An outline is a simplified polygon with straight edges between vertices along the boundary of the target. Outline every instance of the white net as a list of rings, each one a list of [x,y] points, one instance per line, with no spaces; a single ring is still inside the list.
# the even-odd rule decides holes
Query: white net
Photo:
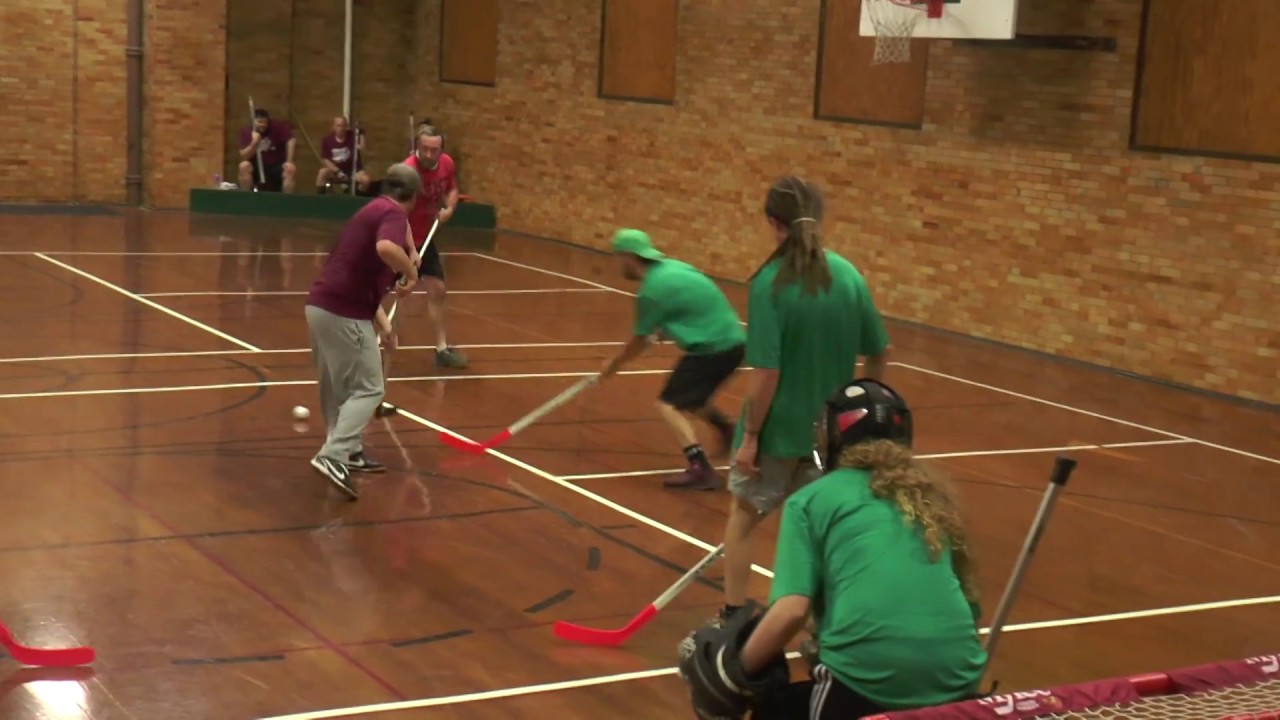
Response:
[[[1272,720],[1280,717],[1280,679],[1262,683],[1236,685],[1199,693],[1156,696],[1128,704],[1057,714],[1038,716],[1036,720]]]
[[[877,64],[910,62],[911,39],[916,26],[926,15],[924,3],[913,3],[908,0],[864,0],[867,11],[876,32],[876,42],[872,63]]]

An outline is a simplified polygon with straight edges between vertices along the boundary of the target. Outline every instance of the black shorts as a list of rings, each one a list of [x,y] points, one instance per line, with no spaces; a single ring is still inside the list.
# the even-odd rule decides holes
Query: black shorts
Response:
[[[661,401],[683,411],[691,411],[703,408],[722,384],[729,379],[741,364],[745,355],[745,345],[739,345],[724,351],[702,355],[688,354],[682,357],[673,370],[659,397]]]
[[[262,191],[281,192],[283,187],[283,163],[273,165],[264,163],[261,174],[258,170],[258,166],[256,158],[252,161],[253,167],[253,175],[256,186]]]
[[[431,242],[422,253],[418,270],[420,278],[429,276],[439,279],[442,283],[445,279],[445,273],[441,256],[437,244],[437,238],[433,237]]]
[[[779,693],[760,699],[753,709],[751,717],[755,720],[846,720],[882,713],[887,711],[848,687],[835,678],[825,666],[818,664],[812,670],[812,680],[791,683]]]

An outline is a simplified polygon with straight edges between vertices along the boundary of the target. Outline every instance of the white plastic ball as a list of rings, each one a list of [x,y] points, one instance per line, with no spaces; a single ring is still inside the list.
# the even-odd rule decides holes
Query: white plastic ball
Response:
[[[295,420],[305,420],[309,418],[310,414],[309,410],[303,406],[294,406],[292,413]]]

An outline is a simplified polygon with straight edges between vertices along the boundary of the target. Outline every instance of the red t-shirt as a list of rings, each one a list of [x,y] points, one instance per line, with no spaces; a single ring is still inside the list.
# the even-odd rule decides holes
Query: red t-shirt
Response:
[[[377,253],[376,246],[379,240],[389,240],[406,249],[406,213],[400,205],[388,197],[382,196],[370,201],[349,220],[311,287],[306,303],[343,317],[370,320],[374,318],[381,300],[394,280],[395,271],[386,264]]]
[[[456,188],[456,172],[454,162],[447,153],[442,153],[435,169],[420,168],[416,153],[409,156],[405,163],[419,172],[422,188],[409,215],[409,221],[415,244],[420,247],[431,227],[447,195]]]

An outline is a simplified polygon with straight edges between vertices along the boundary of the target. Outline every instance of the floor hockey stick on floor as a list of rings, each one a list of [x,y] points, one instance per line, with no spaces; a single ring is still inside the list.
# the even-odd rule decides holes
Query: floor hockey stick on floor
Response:
[[[477,442],[448,433],[440,432],[440,438],[443,443],[462,451],[474,454],[480,454],[507,441],[527,427],[565,404],[586,389],[598,382],[600,376],[595,374],[584,378],[491,438],[483,442]]]
[[[613,647],[622,644],[646,625],[672,600],[690,585],[712,564],[722,555],[725,546],[721,544],[620,629],[606,630],[590,628],[563,621],[557,621],[553,626],[553,631],[558,638],[577,643],[598,646]]]
[[[96,651],[90,647],[81,647],[58,649],[42,649],[25,646],[18,643],[4,625],[0,623],[0,644],[13,659],[23,665],[37,667],[72,667],[90,664],[96,659]]]

